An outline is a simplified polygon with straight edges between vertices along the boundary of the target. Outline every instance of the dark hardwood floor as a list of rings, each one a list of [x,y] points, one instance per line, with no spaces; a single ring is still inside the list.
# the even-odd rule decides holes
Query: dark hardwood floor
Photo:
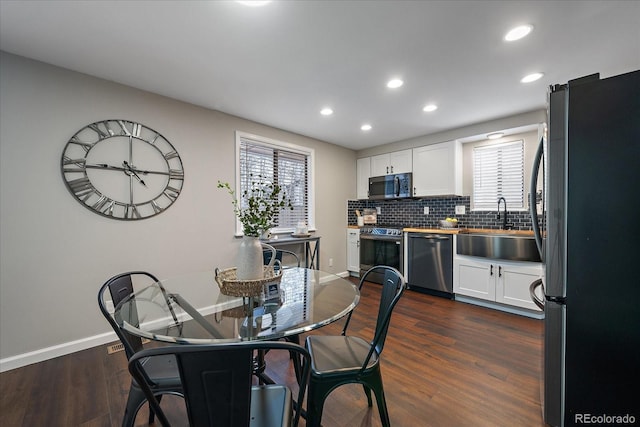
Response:
[[[540,389],[542,322],[411,291],[407,291],[395,309],[382,359],[382,370],[391,423],[395,426],[467,426],[480,427],[543,426],[540,404]],[[123,351],[108,356],[105,345],[0,374],[0,425],[5,427],[64,426],[120,426],[130,380]],[[361,386],[349,385],[335,390],[326,401],[323,417],[323,426],[380,426],[380,420],[376,407],[368,408]],[[379,285],[366,284],[349,329],[351,334],[370,337],[374,323]],[[293,371],[286,356],[275,359],[269,359],[268,369],[272,377],[285,381],[295,387]],[[177,427],[187,425],[182,400],[178,397],[164,396],[163,406]],[[337,334],[341,330],[342,321],[313,332],[317,334]],[[146,425],[147,409],[143,408],[137,417],[137,425]]]

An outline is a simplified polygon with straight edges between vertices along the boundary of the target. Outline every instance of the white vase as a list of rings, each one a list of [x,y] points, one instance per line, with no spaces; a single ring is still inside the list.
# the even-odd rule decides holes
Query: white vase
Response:
[[[273,265],[275,261],[275,249],[271,246],[260,242],[259,237],[245,236],[244,235],[238,251],[236,264],[237,270],[237,276],[238,280],[258,280],[264,278],[263,257],[263,248],[271,250],[272,254],[269,265]]]

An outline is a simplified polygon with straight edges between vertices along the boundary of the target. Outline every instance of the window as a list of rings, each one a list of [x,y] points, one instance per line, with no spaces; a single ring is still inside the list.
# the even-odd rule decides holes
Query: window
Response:
[[[476,147],[473,151],[473,190],[474,210],[496,210],[498,198],[504,197],[510,209],[525,209],[524,200],[524,140]]]
[[[313,193],[312,170],[314,151],[311,149],[241,132],[236,132],[236,158],[238,169],[236,180],[236,194],[242,194],[251,181],[251,176],[262,176],[265,180],[278,183],[292,202],[293,210],[283,209],[277,219],[276,226],[271,229],[273,233],[294,231],[298,221],[305,221],[310,229],[314,229],[313,212]],[[242,229],[238,221],[237,232],[241,234]]]

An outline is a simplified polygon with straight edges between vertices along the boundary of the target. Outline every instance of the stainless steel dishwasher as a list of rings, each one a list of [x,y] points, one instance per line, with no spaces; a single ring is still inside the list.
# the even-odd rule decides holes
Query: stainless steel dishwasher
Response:
[[[416,233],[408,233],[408,285],[411,289],[424,291],[428,293],[453,299],[453,236],[448,234]]]

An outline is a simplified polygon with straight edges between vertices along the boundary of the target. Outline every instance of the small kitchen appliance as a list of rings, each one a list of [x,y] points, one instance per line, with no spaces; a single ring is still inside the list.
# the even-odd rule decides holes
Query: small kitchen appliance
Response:
[[[413,196],[412,175],[411,173],[404,173],[400,174],[391,174],[369,178],[369,199],[375,200],[396,199],[409,198]]]
[[[367,224],[368,225],[375,225],[377,222],[377,210],[375,209],[364,209],[363,212],[363,225]]]

